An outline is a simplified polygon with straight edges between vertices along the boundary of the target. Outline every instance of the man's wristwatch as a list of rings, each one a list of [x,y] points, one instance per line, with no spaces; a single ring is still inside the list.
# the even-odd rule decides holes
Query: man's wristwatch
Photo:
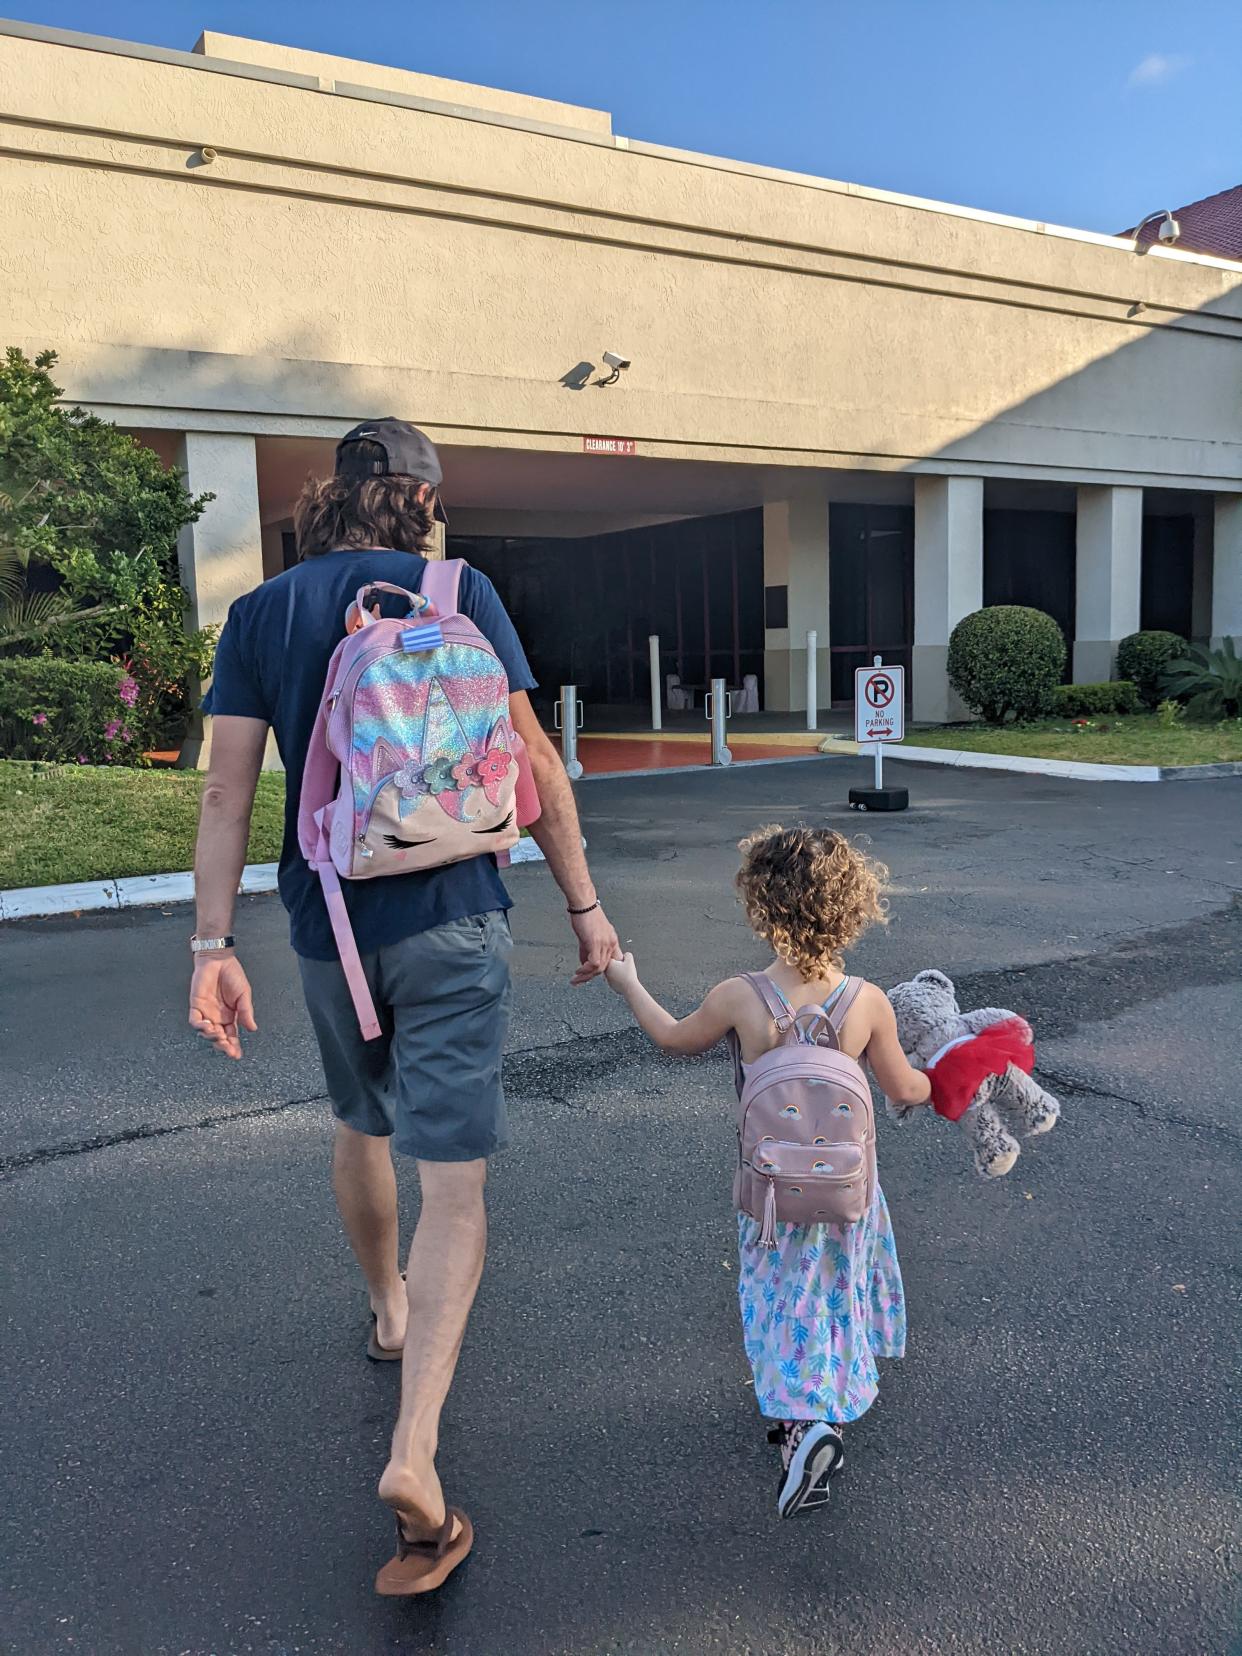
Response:
[[[190,946],[193,954],[220,952],[235,947],[235,939],[233,935],[211,938],[201,938],[195,934],[190,938]]]

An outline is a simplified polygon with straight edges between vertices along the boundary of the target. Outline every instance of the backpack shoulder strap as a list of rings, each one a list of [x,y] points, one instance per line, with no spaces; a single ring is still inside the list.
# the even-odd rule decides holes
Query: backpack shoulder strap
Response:
[[[427,560],[420,591],[433,603],[441,618],[459,613],[459,592],[462,575],[466,566],[463,559],[444,560]]]
[[[794,1024],[793,1014],[765,973],[742,973],[742,981],[748,984],[762,1002],[779,1031],[784,1035]]]
[[[741,981],[747,983],[763,1004],[776,1026],[779,1033],[784,1039],[794,1027],[793,1017],[769,979],[762,973],[741,973]],[[727,1032],[726,1041],[733,1064],[735,1086],[738,1097],[741,1098],[745,1079],[741,1053],[741,1042],[736,1030]]]
[[[864,986],[865,980],[859,977],[847,977],[825,1015],[835,1034],[839,1037],[846,1017]]]

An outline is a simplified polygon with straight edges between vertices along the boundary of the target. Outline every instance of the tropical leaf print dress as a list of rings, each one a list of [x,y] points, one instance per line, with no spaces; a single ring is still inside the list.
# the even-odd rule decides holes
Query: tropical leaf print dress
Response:
[[[903,1286],[887,1202],[877,1181],[872,1205],[863,1220],[850,1225],[776,1223],[774,1247],[761,1244],[762,1222],[739,1212],[739,1295],[745,1351],[753,1371],[755,1396],[763,1416],[778,1420],[823,1420],[844,1424],[870,1409],[878,1392],[877,1357],[901,1358],[905,1350],[906,1318]]]
[[[843,1424],[862,1415],[876,1399],[879,1379],[875,1358],[904,1356],[906,1329],[904,1292],[887,1203],[878,1183],[869,1213],[858,1224],[801,1226],[778,1222],[774,1247],[760,1245],[761,1222],[739,1213],[739,1295],[745,1351],[752,1367],[756,1400],[764,1417],[780,1420],[825,1420]]]

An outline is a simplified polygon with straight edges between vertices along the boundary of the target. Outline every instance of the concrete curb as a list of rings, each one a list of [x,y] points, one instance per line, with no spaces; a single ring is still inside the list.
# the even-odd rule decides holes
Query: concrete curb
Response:
[[[194,885],[192,872],[175,873],[0,891],[0,922],[28,918],[189,902],[193,900]],[[277,863],[246,865],[238,890],[245,896],[277,889]],[[510,855],[512,865],[543,862],[545,857],[533,840],[523,839]]]
[[[911,763],[997,770],[1011,773],[1041,775],[1082,781],[1146,783],[1193,780],[1206,780],[1242,776],[1242,763],[1228,762],[1172,767],[1094,763],[982,752],[921,747],[901,743],[885,745],[885,760],[904,760]],[[828,738],[822,751],[847,751],[853,755],[862,751],[856,743]]]
[[[1141,783],[1242,776],[1242,763],[1231,762],[1171,767],[1094,763],[985,753],[968,750],[943,750],[893,744],[886,749],[886,758],[903,759],[914,763],[945,764],[963,768],[997,769],[1014,773],[1044,775],[1065,779]]]

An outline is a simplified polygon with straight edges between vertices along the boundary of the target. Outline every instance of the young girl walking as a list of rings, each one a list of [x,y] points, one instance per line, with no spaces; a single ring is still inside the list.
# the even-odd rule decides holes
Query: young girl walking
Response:
[[[830,1477],[843,1465],[842,1427],[868,1410],[878,1393],[877,1357],[902,1357],[906,1332],[904,1296],[888,1207],[877,1181],[868,1211],[854,1224],[776,1222],[767,1241],[762,1220],[739,1212],[739,1294],[745,1350],[752,1368],[756,1401],[782,1456],[777,1508],[784,1518],[827,1503]],[[898,1042],[894,1012],[881,989],[844,973],[843,952],[873,923],[885,919],[882,892],[886,872],[834,831],[769,827],[744,840],[737,889],[750,926],[776,956],[761,976],[731,978],[712,989],[696,1012],[679,1022],[642,987],[632,954],[611,964],[606,975],[645,1032],[666,1052],[699,1055],[731,1036],[740,1059],[739,1075],[783,1040],[783,1031],[800,1012],[822,1012],[832,1021],[842,1053],[865,1061],[885,1095],[899,1105],[927,1103],[930,1082],[907,1062]],[[817,1019],[803,1016],[793,1027],[815,1034]]]

